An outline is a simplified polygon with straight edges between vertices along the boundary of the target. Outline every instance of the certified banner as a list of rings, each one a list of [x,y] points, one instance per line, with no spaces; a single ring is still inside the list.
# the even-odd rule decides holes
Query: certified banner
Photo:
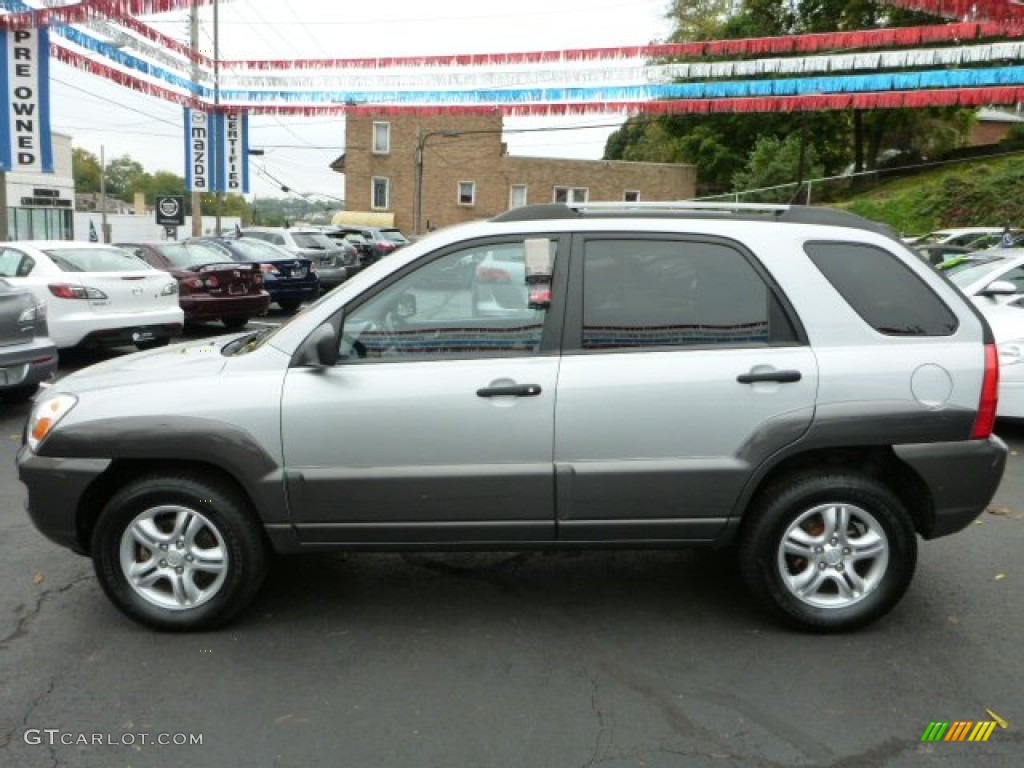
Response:
[[[212,116],[202,111],[184,108],[185,141],[185,157],[186,167],[185,171],[186,189],[192,192],[207,192],[214,191],[212,172],[214,165],[212,161],[212,154],[214,150],[214,133],[212,129]]]
[[[53,164],[49,107],[49,33],[46,27],[33,29],[0,30],[0,43],[3,49],[0,88],[4,93],[8,106],[6,110],[0,109],[0,171],[19,172],[53,173]]]
[[[222,112],[216,116],[218,147],[218,172],[216,182],[216,190],[224,193],[243,194],[249,193],[248,142],[248,115],[240,111]]]

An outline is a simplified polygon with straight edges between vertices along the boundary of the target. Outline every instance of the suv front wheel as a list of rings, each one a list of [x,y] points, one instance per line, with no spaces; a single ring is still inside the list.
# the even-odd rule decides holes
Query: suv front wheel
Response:
[[[916,564],[917,543],[913,523],[904,505],[886,486],[868,476],[852,473],[798,475],[770,488],[750,512],[751,516],[741,535],[738,551],[742,577],[757,600],[800,628],[815,631],[846,631],[866,624],[887,612],[898,602],[910,584]]]
[[[111,600],[134,620],[157,629],[185,631],[213,628],[231,619],[251,602],[260,588],[267,569],[267,549],[247,501],[224,481],[197,473],[170,473],[140,477],[118,490],[102,510],[92,537],[92,554],[98,579]]]

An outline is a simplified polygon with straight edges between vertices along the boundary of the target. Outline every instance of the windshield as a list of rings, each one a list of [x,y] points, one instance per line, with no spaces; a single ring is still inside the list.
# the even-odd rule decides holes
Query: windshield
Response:
[[[316,301],[304,306],[291,317],[281,324],[243,335],[226,344],[221,350],[221,354],[225,356],[232,356],[246,354],[259,348],[283,329],[288,327],[309,310],[317,307],[321,303],[330,298],[342,286],[339,286],[319,297]]]
[[[292,232],[292,236],[296,245],[303,248],[308,248],[322,250],[333,248],[333,244],[327,236],[320,233],[304,232]]]
[[[407,238],[397,229],[384,229],[379,231],[383,239],[398,243],[402,243],[403,244],[408,242]]]
[[[224,247],[230,249],[233,257],[236,261],[247,261],[260,262],[284,260],[295,260],[295,255],[279,247],[267,242],[253,238],[240,238],[225,243]]]
[[[156,271],[150,265],[126,251],[116,247],[104,248],[82,248],[68,247],[47,249],[43,250],[61,270],[68,272],[91,272]]]
[[[175,267],[187,269],[192,267],[230,260],[229,256],[219,248],[203,242],[192,242],[187,244],[183,243],[177,243],[161,245],[159,249],[161,254]]]
[[[964,288],[997,272],[1003,269],[1004,265],[1002,260],[982,263],[980,264],[972,263],[961,269],[946,271],[954,285]]]

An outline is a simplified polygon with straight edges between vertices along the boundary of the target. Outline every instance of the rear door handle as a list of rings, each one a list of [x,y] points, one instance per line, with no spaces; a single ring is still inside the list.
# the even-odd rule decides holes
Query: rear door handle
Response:
[[[526,397],[538,396],[542,390],[540,385],[532,384],[524,384],[520,385],[495,386],[482,388],[477,390],[477,396],[486,398],[503,396]]]
[[[754,373],[748,373],[737,375],[737,382],[746,384],[762,382],[793,383],[801,380],[802,376],[801,372],[796,370],[777,370]]]

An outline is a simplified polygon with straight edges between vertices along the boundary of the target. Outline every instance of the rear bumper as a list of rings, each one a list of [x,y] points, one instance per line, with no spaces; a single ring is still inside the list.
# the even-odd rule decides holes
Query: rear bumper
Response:
[[[986,440],[894,446],[895,454],[921,476],[932,496],[933,507],[928,519],[922,521],[920,533],[927,540],[951,534],[963,529],[984,511],[998,488],[1006,463],[1008,451],[1006,444],[995,435]]]
[[[42,337],[25,344],[14,345],[7,347],[0,347],[0,393],[9,388],[33,385],[48,380],[56,370],[58,362],[57,348],[49,338]]]
[[[1024,419],[1024,365],[1019,364],[1012,366],[1004,366],[1000,368],[1000,384],[998,394],[998,405],[997,416],[1006,418]]]
[[[176,323],[128,326],[119,328],[98,330],[91,332],[81,339],[79,344],[86,347],[93,346],[107,347],[112,346],[124,346],[161,339],[170,339],[180,335],[183,328],[183,323]]]
[[[131,343],[131,331],[143,328],[153,328],[176,329],[165,333],[172,336],[180,334],[184,319],[184,312],[176,303],[165,309],[133,313],[115,313],[100,314],[87,307],[79,311],[58,313],[51,307],[49,326],[50,337],[59,349],[85,344],[106,344],[105,336],[122,336],[118,343],[125,343],[124,337]]]
[[[318,267],[317,275],[318,275],[321,290],[330,290],[344,282],[350,276],[359,270],[357,267],[329,267],[331,268]]]
[[[86,554],[87,543],[80,540],[77,517],[82,497],[92,482],[108,468],[110,461],[105,459],[68,459],[36,456],[23,444],[17,456],[19,478],[28,490],[27,512],[35,527],[50,540],[81,554]]]
[[[273,302],[293,300],[310,300],[318,298],[320,287],[319,280],[304,280],[298,281],[277,280],[265,282],[264,286]]]
[[[223,317],[253,317],[264,313],[270,306],[271,298],[267,291],[257,295],[253,294],[234,296],[181,295],[180,304],[184,312],[186,321],[212,319],[219,319]]]

